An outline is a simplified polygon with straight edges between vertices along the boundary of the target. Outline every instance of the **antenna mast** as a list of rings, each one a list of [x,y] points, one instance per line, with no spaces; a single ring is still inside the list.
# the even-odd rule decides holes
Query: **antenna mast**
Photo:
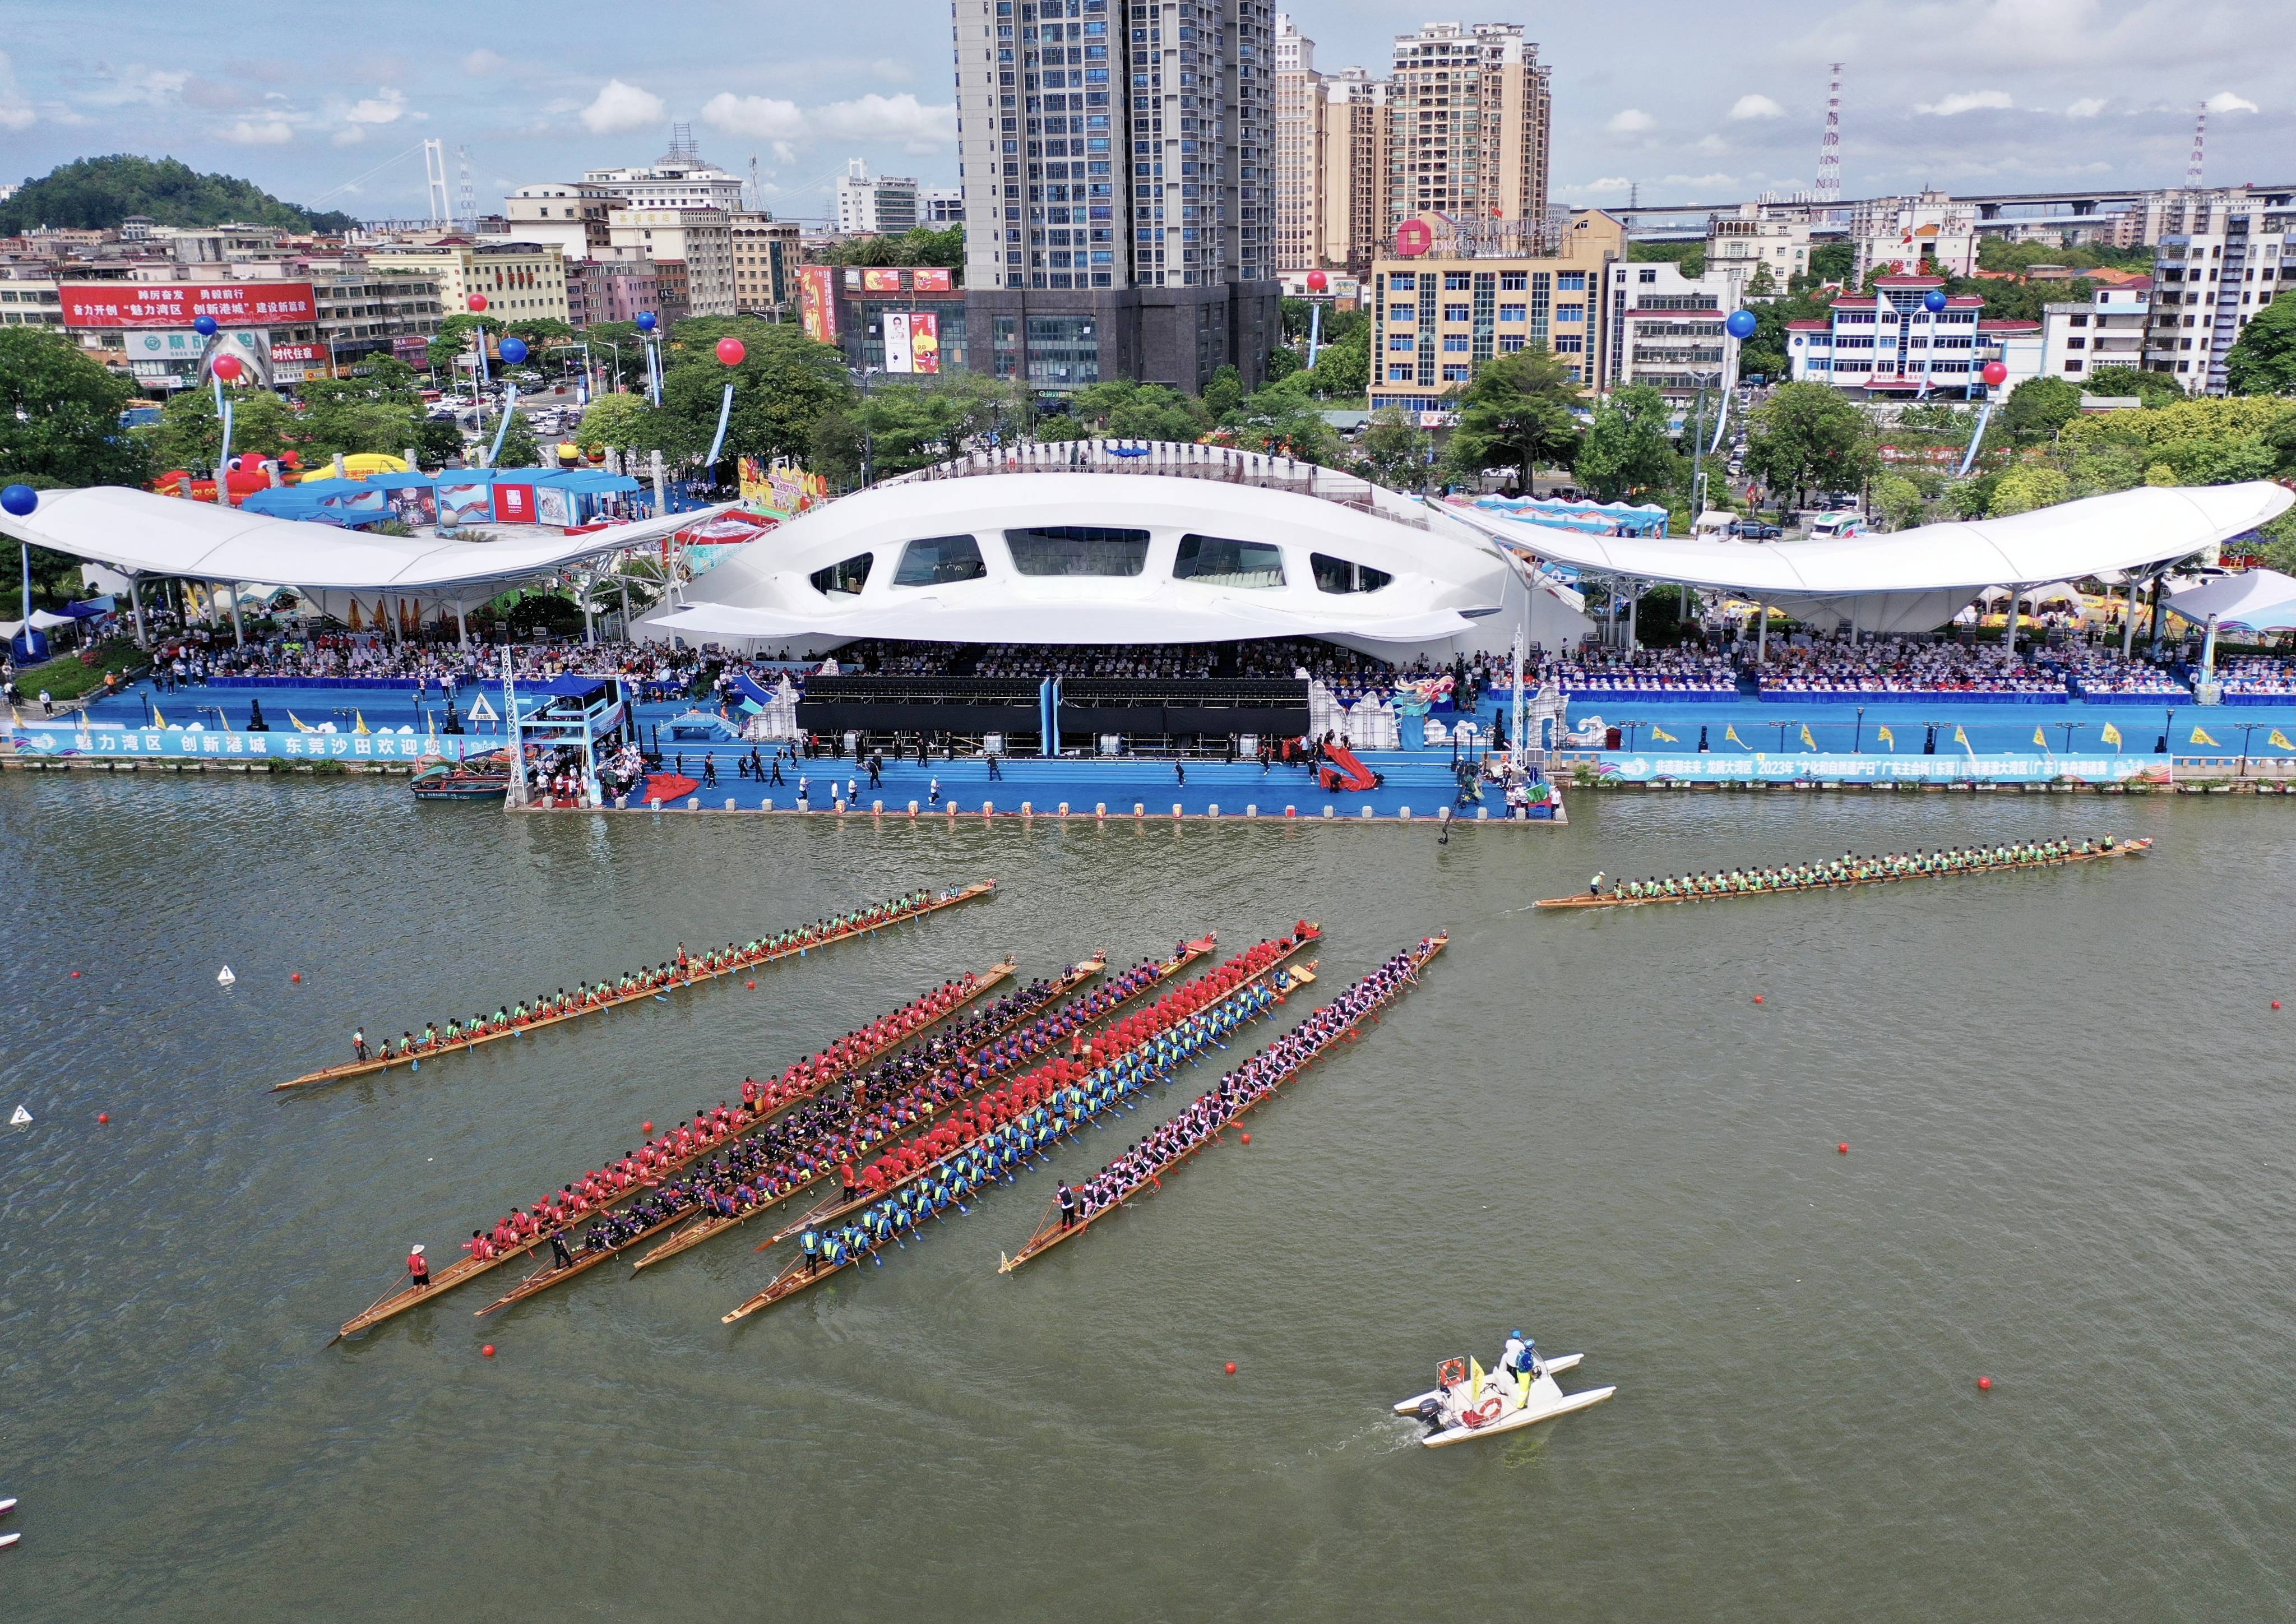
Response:
[[[1831,80],[1827,111],[1817,167],[1815,198],[1821,204],[1838,204],[1841,199],[1840,111],[1842,72],[1845,63],[1831,63]]]

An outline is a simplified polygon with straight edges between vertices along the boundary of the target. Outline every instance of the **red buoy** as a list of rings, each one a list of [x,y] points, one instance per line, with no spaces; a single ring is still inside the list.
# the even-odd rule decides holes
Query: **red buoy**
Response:
[[[80,979],[82,972],[76,970],[70,972],[70,979]]]
[[[293,972],[291,977],[291,981],[294,983],[300,983],[303,978],[299,972]]]
[[[1226,1374],[1233,1375],[1237,1373],[1237,1365],[1232,1361],[1226,1364],[1225,1368]]]
[[[100,1124],[108,1124],[110,1119],[108,1113],[103,1112],[100,1112],[97,1120]]]
[[[1977,1385],[1980,1390],[1989,1391],[1992,1384],[1989,1376],[1980,1376],[1978,1380]]]
[[[756,986],[754,980],[745,981],[745,986],[747,989],[755,989]]]
[[[648,1136],[652,1136],[654,1130],[654,1125],[651,1120],[642,1123],[642,1131]]]
[[[1849,1148],[1846,1142],[1837,1144],[1837,1154],[1849,1154]]]
[[[489,1343],[482,1347],[482,1356],[488,1358],[494,1357],[496,1350],[494,1344]]]
[[[1758,994],[1753,996],[1752,1002],[1757,1005],[1763,1004],[1765,1000],[1762,995]]]
[[[1250,1143],[1250,1136],[1249,1133],[1244,1133],[1242,1136],[1242,1144],[1248,1146]]]
[[[2280,1000],[2273,1000],[2271,1004],[2271,1008],[2276,1011],[2280,1010],[2282,1006]]]

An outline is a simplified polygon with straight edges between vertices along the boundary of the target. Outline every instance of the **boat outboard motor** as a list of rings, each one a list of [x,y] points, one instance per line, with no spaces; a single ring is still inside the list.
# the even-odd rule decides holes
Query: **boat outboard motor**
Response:
[[[1418,1418],[1426,1425],[1431,1434],[1443,1431],[1443,1423],[1441,1419],[1442,1402],[1439,1397],[1431,1397],[1422,1400],[1417,1410]]]

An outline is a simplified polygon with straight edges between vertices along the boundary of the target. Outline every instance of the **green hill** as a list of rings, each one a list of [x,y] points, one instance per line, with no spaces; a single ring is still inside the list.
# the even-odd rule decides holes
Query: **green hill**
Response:
[[[130,215],[144,215],[162,225],[192,227],[234,222],[271,225],[298,232],[340,233],[356,225],[353,217],[336,211],[314,212],[275,198],[248,180],[220,175],[198,173],[179,160],[119,154],[74,160],[39,178],[28,178],[13,196],[0,203],[0,234],[15,234],[42,226],[67,229],[115,229]]]

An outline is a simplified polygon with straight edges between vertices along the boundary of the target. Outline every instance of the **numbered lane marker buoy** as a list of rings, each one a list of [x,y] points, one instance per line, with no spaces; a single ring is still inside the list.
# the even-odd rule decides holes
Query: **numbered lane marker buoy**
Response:
[[[219,984],[226,987],[234,985],[237,978],[227,964],[219,972],[217,979]]]
[[[20,1104],[12,1113],[9,1120],[10,1126],[18,1127],[30,1124],[33,1119],[28,1109]]]

